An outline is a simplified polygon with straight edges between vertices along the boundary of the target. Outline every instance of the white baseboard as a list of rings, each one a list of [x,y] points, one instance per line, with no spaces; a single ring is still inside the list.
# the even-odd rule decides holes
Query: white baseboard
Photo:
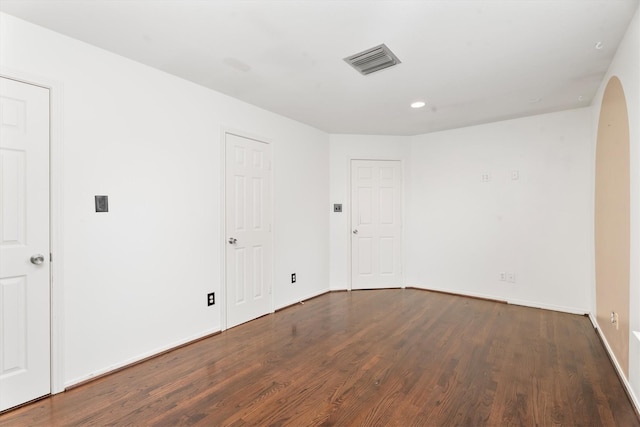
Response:
[[[282,304],[276,307],[275,310],[276,311],[280,310],[287,307],[300,303],[323,294],[331,292],[333,290],[327,289],[325,290],[317,291],[308,295],[304,296],[301,298],[296,299],[284,304]]]
[[[162,353],[168,351],[210,335],[217,333],[221,331],[220,327],[219,327],[195,335],[182,340],[177,341],[170,344],[153,350],[128,359],[120,363],[116,364],[100,369],[89,374],[69,381],[66,381],[64,385],[66,389],[112,372],[131,365]]]
[[[329,290],[332,291],[342,291],[349,290],[349,287],[347,283],[337,283],[339,284],[332,283],[330,286]]]
[[[632,389],[630,384],[616,358],[606,338],[602,332],[600,328],[596,318],[593,313],[589,313],[589,317],[593,325],[601,339],[608,354],[613,364],[618,376],[626,391],[632,403],[637,414],[640,414],[640,402],[635,394]]]
[[[462,296],[466,296],[497,301],[507,302],[505,299],[491,295],[479,293],[464,291],[453,289],[448,288],[428,287],[420,285],[408,285],[408,287],[418,289],[429,291],[440,292],[458,295]]]
[[[588,310],[579,308],[562,306],[541,303],[515,299],[509,299],[506,301],[510,304],[529,307],[542,309],[580,315],[585,315],[589,313]]]
[[[592,325],[593,325],[594,329],[598,330],[598,334],[601,335],[600,333],[600,329],[597,321],[596,318],[593,313],[590,312],[588,316],[591,321]],[[606,340],[605,341],[606,343]]]
[[[510,299],[495,295],[471,292],[464,290],[459,290],[447,288],[428,287],[417,285],[410,285],[414,288],[447,293],[458,295],[504,302],[509,304],[529,307],[581,315],[586,315],[589,311],[585,309],[548,304],[532,301],[516,299]]]

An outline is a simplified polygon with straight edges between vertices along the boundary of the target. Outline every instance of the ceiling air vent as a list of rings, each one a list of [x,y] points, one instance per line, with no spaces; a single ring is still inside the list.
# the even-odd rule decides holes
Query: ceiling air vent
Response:
[[[367,75],[401,63],[401,62],[385,44],[380,45],[350,56],[343,59],[359,72],[364,75]]]

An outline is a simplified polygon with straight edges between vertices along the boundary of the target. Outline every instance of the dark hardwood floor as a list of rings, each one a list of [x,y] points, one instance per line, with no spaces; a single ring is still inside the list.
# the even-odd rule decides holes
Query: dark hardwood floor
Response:
[[[176,425],[233,426],[483,426],[532,425],[636,426],[640,424],[588,317],[547,311],[418,290],[408,289],[344,292],[328,294],[259,319],[76,388],[0,416],[1,426]]]

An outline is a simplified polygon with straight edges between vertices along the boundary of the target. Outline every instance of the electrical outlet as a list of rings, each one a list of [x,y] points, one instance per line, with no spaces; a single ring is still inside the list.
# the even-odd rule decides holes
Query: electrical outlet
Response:
[[[291,276],[291,283],[296,283],[296,273],[292,273]]]
[[[610,322],[616,326],[616,330],[619,330],[619,320],[618,313],[612,311],[610,315]]]
[[[215,303],[215,293],[208,293],[207,296],[207,305],[210,306],[214,305]]]
[[[507,282],[512,283],[516,283],[515,273],[513,273],[509,272],[508,274],[507,272]]]
[[[504,272],[500,272],[499,275],[499,280],[504,282],[505,280],[506,282],[506,273]]]

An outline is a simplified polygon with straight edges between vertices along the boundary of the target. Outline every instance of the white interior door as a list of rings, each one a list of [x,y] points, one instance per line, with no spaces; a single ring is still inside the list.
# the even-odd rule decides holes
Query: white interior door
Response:
[[[352,289],[370,289],[396,287],[402,287],[401,239],[402,235],[402,194],[401,165],[399,161],[351,160],[351,255]]]
[[[49,93],[47,89],[0,77],[0,410],[4,410],[50,393],[50,279],[49,256]]]
[[[226,319],[229,328],[272,312],[271,284],[272,272],[271,193],[271,150],[269,144],[231,134],[226,134],[226,177],[225,182],[226,236]]]

